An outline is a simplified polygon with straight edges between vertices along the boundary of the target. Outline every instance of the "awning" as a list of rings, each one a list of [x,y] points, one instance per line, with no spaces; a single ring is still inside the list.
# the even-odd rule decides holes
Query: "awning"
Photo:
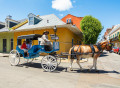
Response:
[[[34,40],[38,40],[38,37],[42,37],[42,35],[38,34],[29,34],[31,35],[26,35],[18,36],[17,40],[18,39],[27,39]]]

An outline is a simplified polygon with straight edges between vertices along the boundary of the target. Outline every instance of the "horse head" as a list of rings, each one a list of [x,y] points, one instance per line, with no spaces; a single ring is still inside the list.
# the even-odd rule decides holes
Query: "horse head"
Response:
[[[112,49],[112,43],[111,43],[107,41],[103,41],[105,42],[101,42],[100,45],[102,49],[102,50],[111,51]]]

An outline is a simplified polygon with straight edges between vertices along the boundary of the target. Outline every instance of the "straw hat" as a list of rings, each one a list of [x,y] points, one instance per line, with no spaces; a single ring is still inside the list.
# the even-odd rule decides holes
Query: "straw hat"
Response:
[[[48,33],[49,35],[49,31],[44,31],[43,34]]]

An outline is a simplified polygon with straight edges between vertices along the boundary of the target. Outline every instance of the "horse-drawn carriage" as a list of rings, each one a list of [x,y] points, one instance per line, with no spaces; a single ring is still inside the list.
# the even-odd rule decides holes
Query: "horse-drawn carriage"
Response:
[[[61,59],[57,57],[61,56],[56,54],[57,53],[53,53],[59,50],[59,42],[53,42],[53,45],[52,50],[48,51],[46,51],[44,46],[39,45],[40,43],[39,41],[38,45],[36,45],[33,44],[32,48],[28,50],[29,55],[27,56],[26,56],[24,51],[20,48],[18,42],[17,43],[16,50],[12,50],[10,53],[9,58],[10,63],[15,66],[19,64],[20,60],[20,56],[22,55],[24,59],[28,62],[30,60],[32,61],[34,58],[39,57],[41,53],[46,53],[49,55],[44,56],[41,61],[42,68],[46,71],[49,71],[50,72],[55,70],[60,63],[61,61]],[[72,64],[74,59],[75,59],[74,57],[78,58],[77,59],[77,63],[79,66],[81,70],[82,68],[80,64],[80,58],[87,58],[91,57],[95,60],[93,60],[93,66],[89,69],[92,69],[94,66],[96,71],[97,70],[96,63],[97,63],[97,59],[105,48],[106,50],[110,51],[112,49],[108,42],[105,41],[103,42],[98,45],[93,45],[92,47],[89,45],[75,45],[71,48],[70,49],[69,54],[67,54],[68,58],[68,59],[72,59],[70,61],[70,68],[72,68]],[[18,40],[21,39],[25,39],[31,41],[38,40],[39,36],[40,37],[42,36],[37,34],[33,34],[31,35],[26,35],[20,36],[19,35]],[[91,48],[93,47],[94,49]]]
[[[10,64],[14,66],[19,65],[21,55],[25,60],[25,61],[30,62],[28,61],[33,61],[35,57],[36,58],[39,57],[41,53],[45,53],[49,55],[44,56],[41,61],[41,65],[42,67],[45,71],[49,71],[50,72],[55,70],[60,63],[61,61],[61,59],[57,57],[59,56],[54,53],[55,52],[59,50],[59,42],[53,42],[53,46],[52,50],[48,51],[46,51],[44,46],[39,45],[40,43],[40,41],[38,45],[35,45],[33,44],[32,48],[31,48],[28,50],[29,56],[26,55],[24,51],[25,50],[22,50],[20,45],[18,44],[19,42],[19,40],[25,39],[30,41],[39,40],[37,39],[41,37],[41,35],[37,34],[30,34],[32,35],[28,35],[18,36],[17,41],[17,43],[16,50],[12,50],[9,55],[9,58]]]

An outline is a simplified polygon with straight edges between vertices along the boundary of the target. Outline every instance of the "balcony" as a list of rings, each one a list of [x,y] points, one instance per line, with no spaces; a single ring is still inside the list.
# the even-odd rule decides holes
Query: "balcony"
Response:
[[[118,36],[114,37],[116,38],[112,38],[109,40],[114,41],[119,40]]]

